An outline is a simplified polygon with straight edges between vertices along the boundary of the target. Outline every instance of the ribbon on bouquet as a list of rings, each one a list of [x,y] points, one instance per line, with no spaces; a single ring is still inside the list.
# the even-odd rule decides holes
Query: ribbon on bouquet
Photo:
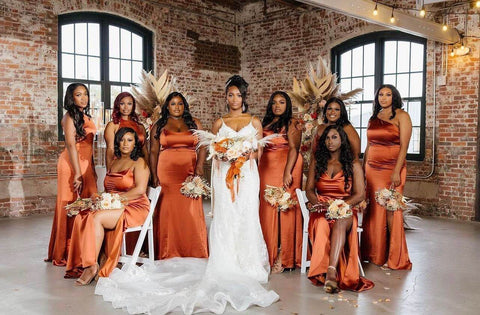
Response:
[[[237,180],[237,195],[238,193],[239,185],[241,168],[244,164],[247,159],[247,157],[243,156],[241,156],[231,163],[230,167],[227,172],[226,177],[226,185],[229,190],[230,189],[232,202],[236,201],[235,200],[235,194],[234,183],[235,177]]]

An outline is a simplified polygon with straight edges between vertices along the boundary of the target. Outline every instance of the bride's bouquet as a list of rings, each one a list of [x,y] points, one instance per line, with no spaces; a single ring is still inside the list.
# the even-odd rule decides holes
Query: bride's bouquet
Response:
[[[188,176],[181,186],[180,190],[181,194],[182,194],[190,198],[196,199],[202,196],[209,198],[211,194],[211,189],[205,180],[199,176]]]
[[[92,198],[79,198],[72,203],[64,207],[67,211],[67,216],[71,217],[76,215],[80,212],[88,209],[95,210],[109,210],[122,209],[126,203],[126,199],[122,197],[116,193],[108,193],[104,192],[99,195],[95,196],[92,201]]]
[[[390,189],[384,188],[380,190],[375,193],[375,198],[376,202],[387,210],[390,211],[403,210],[407,209],[407,200],[402,194],[398,192],[392,187],[388,188]]]
[[[297,204],[297,201],[291,198],[291,194],[286,191],[284,187],[278,187],[267,185],[264,191],[264,198],[271,206],[276,207],[278,211],[282,211],[285,212],[293,206]]]

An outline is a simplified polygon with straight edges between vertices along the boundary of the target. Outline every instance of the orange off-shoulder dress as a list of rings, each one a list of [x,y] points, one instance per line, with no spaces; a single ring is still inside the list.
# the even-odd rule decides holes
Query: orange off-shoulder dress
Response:
[[[191,131],[175,132],[163,129],[159,138],[161,149],[157,165],[157,174],[162,190],[154,217],[154,227],[155,255],[156,259],[165,259],[175,257],[191,257],[204,258],[208,257],[207,233],[202,202],[201,198],[195,199],[184,196],[180,192],[181,185],[187,177],[194,174],[197,159],[196,148],[197,139]]]
[[[323,285],[325,282],[325,275],[329,266],[330,244],[330,234],[335,221],[328,221],[325,217],[325,212],[315,212],[310,214],[309,229],[309,235],[312,246],[312,253],[310,267],[308,274],[308,278],[316,285]],[[359,248],[357,232],[358,221],[356,213],[354,212],[352,226],[347,236],[344,248],[340,255],[339,263],[337,267],[337,278],[340,289],[356,291],[362,291],[370,289],[374,287],[374,283],[366,278],[360,276],[358,261],[359,255]],[[326,201],[329,199],[343,199],[351,194],[350,189],[345,190],[344,174],[342,170],[331,179],[325,172],[315,184],[319,201]]]
[[[287,268],[293,268],[301,265],[302,235],[303,229],[302,216],[300,208],[298,204],[294,206],[285,212],[281,211],[279,212],[265,200],[263,196],[266,185],[282,187],[284,170],[287,162],[289,146],[286,133],[283,131],[280,137],[272,139],[270,144],[265,147],[259,164],[260,186],[260,209],[259,213],[261,225],[269,256],[269,262],[272,267],[277,258],[279,245],[281,247],[281,257],[282,267]],[[291,195],[292,198],[296,199],[295,188],[301,188],[302,182],[303,160],[302,156],[299,152],[297,160],[292,171],[293,183],[287,190]],[[265,137],[274,133],[270,130],[264,130],[263,135]]]
[[[390,269],[411,269],[412,265],[409,258],[404,229],[403,224],[403,215],[401,211],[395,211],[393,219],[393,228],[388,236],[387,229],[386,209],[378,204],[375,200],[375,192],[384,188],[389,188],[391,184],[390,178],[396,163],[400,149],[400,131],[397,126],[377,118],[373,118],[369,123],[367,131],[367,135],[369,147],[367,155],[367,160],[365,164],[365,172],[367,183],[367,194],[369,201],[369,208],[364,218],[364,232],[362,238],[362,256],[366,259],[378,265],[383,265],[386,261]],[[402,194],[406,180],[406,166],[404,165],[400,173],[401,181],[401,185],[394,188]]]
[[[64,207],[77,199],[77,194],[73,189],[74,169],[70,161],[68,151],[65,147],[59,158],[57,165],[57,194],[56,205],[49,244],[47,261],[52,261],[53,264],[59,266],[65,266],[67,257],[70,240],[74,219],[67,216],[67,212]],[[94,121],[84,114],[84,127],[86,134],[84,138],[77,141],[76,146],[83,182],[83,188],[80,197],[87,198],[97,191],[94,166],[93,163],[93,143],[96,130]]]
[[[69,251],[65,278],[73,278],[80,277],[84,268],[94,265],[97,261],[95,246],[95,235],[94,216],[99,212],[83,211],[76,216],[72,233],[71,245]],[[121,246],[123,237],[123,231],[129,227],[142,225],[148,215],[150,203],[145,193],[138,198],[129,201],[118,221],[114,230],[105,230],[104,243],[104,252],[107,258],[99,272],[99,277],[108,277],[109,275],[117,265],[121,250]],[[104,183],[106,192],[113,193],[121,193],[126,192],[135,187],[134,171],[128,169],[120,172],[110,172],[106,174]]]

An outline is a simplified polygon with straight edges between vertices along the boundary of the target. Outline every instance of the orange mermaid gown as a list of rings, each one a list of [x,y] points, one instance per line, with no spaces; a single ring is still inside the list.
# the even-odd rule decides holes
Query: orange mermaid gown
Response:
[[[367,194],[369,201],[369,205],[368,210],[364,218],[364,231],[362,239],[362,256],[377,265],[383,265],[386,261],[390,269],[411,269],[412,265],[409,258],[404,229],[402,211],[395,211],[394,213],[392,230],[388,239],[387,226],[386,209],[378,204],[375,200],[375,192],[381,189],[390,187],[391,181],[390,177],[396,163],[400,148],[400,133],[398,127],[388,122],[375,118],[369,122],[367,133],[369,147],[367,155],[367,160],[365,164],[365,172],[367,183]],[[394,189],[403,194],[403,191],[406,179],[406,166],[404,165],[400,173],[401,180],[401,184]]]
[[[64,207],[77,199],[77,195],[73,188],[74,169],[71,163],[66,147],[59,157],[57,165],[57,198],[49,245],[47,261],[51,261],[55,266],[65,266],[68,252],[74,219],[67,216],[67,212]],[[84,128],[87,135],[82,139],[77,141],[76,145],[83,181],[83,188],[80,197],[87,198],[97,191],[94,166],[93,163],[93,144],[96,128],[92,119],[84,114]]]
[[[175,257],[191,257],[204,258],[208,257],[207,233],[202,202],[202,198],[195,199],[186,197],[180,193],[181,186],[187,177],[194,174],[196,163],[196,140],[191,131],[179,132],[174,132],[163,129],[159,139],[161,147],[157,165],[157,175],[162,189],[153,221],[154,227],[155,253],[156,259],[165,259]]]
[[[335,223],[327,221],[325,217],[325,212],[320,213],[315,212],[310,214],[309,229],[309,235],[312,246],[312,253],[310,267],[308,274],[308,278],[316,285],[323,285],[325,282],[325,275],[329,266],[330,244],[330,235],[331,229]],[[357,228],[358,224],[356,212],[354,212],[352,225],[351,229],[348,233],[343,251],[340,255],[339,262],[337,266],[337,278],[338,284],[341,289],[356,291],[362,291],[370,289],[374,287],[374,283],[366,278],[360,276],[358,262],[359,248],[357,232]],[[350,189],[345,190],[344,186],[345,184],[342,170],[331,179],[326,173],[322,174],[320,178],[316,183],[316,189],[319,201],[326,201],[329,199],[342,199],[350,195]]]
[[[287,268],[293,268],[301,265],[302,235],[303,229],[302,216],[300,208],[298,204],[285,212],[281,211],[279,212],[266,201],[263,196],[266,185],[282,187],[284,170],[287,162],[288,152],[289,149],[287,136],[284,131],[281,136],[271,140],[272,143],[265,147],[259,164],[260,186],[260,212],[259,210],[260,221],[269,256],[269,262],[272,267],[277,258],[279,245],[281,245],[281,257],[282,267]],[[299,152],[298,157],[292,172],[293,181],[291,186],[286,190],[291,194],[292,198],[296,199],[295,188],[301,188],[302,182],[303,160],[302,156]],[[265,137],[274,133],[270,130],[264,130],[263,135]]]
[[[66,270],[65,278],[73,278],[80,277],[84,268],[94,265],[97,261],[95,246],[95,236],[94,217],[97,212],[87,211],[82,211],[76,216],[73,229]],[[142,196],[134,200],[130,200],[126,206],[116,225],[115,229],[111,230],[105,230],[104,245],[103,249],[107,258],[99,272],[99,277],[108,277],[109,275],[117,265],[121,250],[121,246],[123,237],[123,231],[129,227],[142,225],[148,215],[150,203],[145,193]],[[106,192],[115,193],[120,193],[128,191],[135,186],[134,172],[130,169],[119,172],[111,172],[107,173],[104,183]]]

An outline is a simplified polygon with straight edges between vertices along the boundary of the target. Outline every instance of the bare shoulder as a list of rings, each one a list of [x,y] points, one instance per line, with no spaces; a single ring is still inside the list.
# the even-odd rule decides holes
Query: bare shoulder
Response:
[[[214,122],[212,127],[215,128],[220,128],[223,122],[223,118],[221,118],[223,117],[219,118]]]
[[[256,116],[252,116],[252,124],[255,126],[261,126],[261,123],[260,119]]]
[[[401,109],[396,109],[395,113],[398,118],[399,121],[410,121],[410,115],[405,110]]]
[[[106,125],[105,130],[105,131],[109,131],[114,130],[112,131],[117,131],[118,127],[118,124],[116,124],[112,121],[111,121]]]
[[[148,169],[148,166],[144,158],[145,157],[139,157],[134,163],[134,168],[137,169],[137,168],[141,170]]]

